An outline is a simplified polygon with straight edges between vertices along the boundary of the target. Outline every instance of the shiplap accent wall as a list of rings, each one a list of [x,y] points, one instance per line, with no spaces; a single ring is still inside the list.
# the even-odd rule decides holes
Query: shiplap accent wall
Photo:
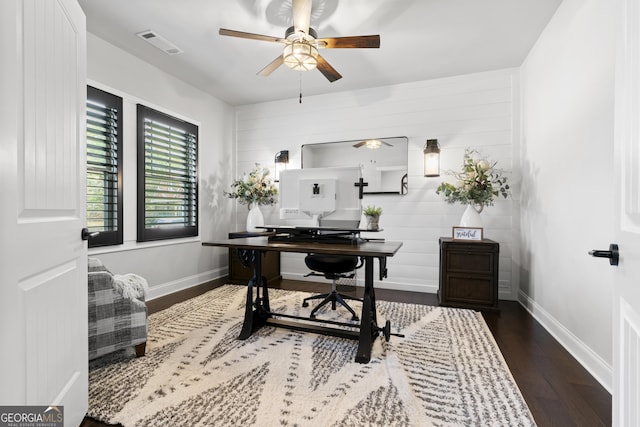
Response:
[[[289,168],[300,168],[300,148],[302,144],[380,137],[407,136],[409,141],[409,190],[407,195],[366,195],[362,206],[375,205],[383,207],[380,237],[404,242],[398,254],[388,260],[388,278],[375,285],[388,288],[435,293],[438,287],[439,261],[438,237],[451,235],[451,227],[457,225],[464,209],[462,205],[450,205],[434,192],[440,181],[454,179],[443,174],[440,178],[423,178],[423,147],[427,139],[437,138],[441,146],[441,170],[460,169],[465,147],[477,148],[509,173],[516,184],[518,180],[519,136],[519,93],[517,68],[501,70],[328,95],[304,97],[301,105],[294,99],[243,106],[236,108],[236,176],[250,170],[256,163],[273,168],[275,152],[287,149],[290,154]],[[516,299],[518,274],[511,274],[517,265],[519,212],[516,191],[512,199],[500,201],[482,213],[486,237],[498,241],[501,246],[499,286],[501,298]],[[282,273],[285,278],[300,279],[308,272],[302,261],[302,255],[282,254]],[[263,208],[266,224],[280,224],[277,206]],[[244,230],[247,211],[245,206],[237,205],[235,230]]]

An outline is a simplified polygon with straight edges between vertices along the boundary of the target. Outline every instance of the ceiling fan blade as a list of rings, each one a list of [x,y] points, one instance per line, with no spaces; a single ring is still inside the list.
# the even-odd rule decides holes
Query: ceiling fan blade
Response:
[[[325,48],[380,48],[380,35],[368,35],[366,36],[353,36],[345,37],[323,38],[317,39],[318,47]]]
[[[331,82],[333,82],[343,77],[319,54],[317,57],[318,62],[317,67],[320,72]]]
[[[263,41],[284,43],[286,40],[280,37],[269,36],[251,33],[232,30],[221,28],[219,30],[219,35],[235,37]]]
[[[354,144],[353,147],[358,148],[366,144],[366,141],[361,141],[361,142]]]
[[[386,142],[385,141],[381,141],[382,143],[383,144],[387,146],[393,147],[393,145]]]
[[[266,77],[270,75],[273,71],[283,64],[284,60],[283,56],[281,54],[277,57],[269,64],[256,74]]]
[[[311,15],[312,4],[312,0],[293,0],[293,16],[294,28],[296,32],[302,31],[306,34],[308,34],[309,30]]]

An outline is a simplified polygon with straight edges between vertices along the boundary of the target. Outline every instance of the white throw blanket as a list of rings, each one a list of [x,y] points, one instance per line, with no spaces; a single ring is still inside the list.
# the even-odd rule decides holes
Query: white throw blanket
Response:
[[[123,297],[134,301],[139,299],[143,301],[145,300],[149,288],[146,279],[136,274],[128,273],[130,274],[118,275],[113,275],[113,286]]]

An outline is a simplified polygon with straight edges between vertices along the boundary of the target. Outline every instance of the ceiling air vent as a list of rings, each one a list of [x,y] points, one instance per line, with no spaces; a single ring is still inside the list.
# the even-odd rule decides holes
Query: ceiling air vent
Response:
[[[182,53],[183,51],[172,43],[167,40],[155,32],[151,30],[148,30],[135,34],[155,47],[161,50],[169,55],[174,55]]]

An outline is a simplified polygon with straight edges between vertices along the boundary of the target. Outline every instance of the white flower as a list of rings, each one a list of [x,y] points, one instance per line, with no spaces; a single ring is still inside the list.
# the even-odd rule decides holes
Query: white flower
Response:
[[[235,180],[231,185],[232,192],[223,192],[228,198],[236,199],[242,204],[252,205],[253,204],[266,204],[271,205],[277,202],[276,197],[278,193],[277,187],[274,186],[269,175],[269,169],[263,168],[256,164],[256,167],[250,173],[246,174],[240,179]]]
[[[505,198],[509,196],[510,192],[510,188],[507,182],[507,178],[503,176],[502,170],[494,168],[496,164],[484,159],[474,159],[474,154],[479,154],[475,151],[467,148],[464,155],[462,172],[449,171],[448,173],[452,175],[458,180],[455,186],[451,184],[444,182],[439,185],[436,190],[436,194],[442,194],[448,203],[461,203],[465,204],[470,203],[481,206],[487,206],[492,205],[495,197],[501,196]]]

